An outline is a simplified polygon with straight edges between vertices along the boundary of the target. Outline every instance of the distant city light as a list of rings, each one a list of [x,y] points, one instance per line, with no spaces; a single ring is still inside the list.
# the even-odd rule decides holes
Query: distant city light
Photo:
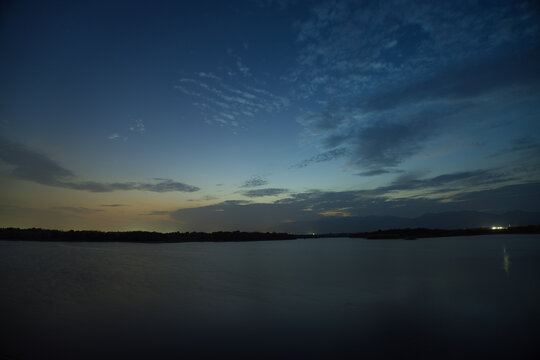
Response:
[[[500,226],[493,226],[492,225],[491,230],[503,230],[508,228],[501,226]]]

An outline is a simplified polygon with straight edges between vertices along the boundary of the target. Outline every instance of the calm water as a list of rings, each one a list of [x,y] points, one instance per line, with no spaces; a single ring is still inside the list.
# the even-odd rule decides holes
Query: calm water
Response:
[[[455,358],[486,356],[502,358],[535,357],[540,331],[540,236],[536,235],[492,236],[412,240],[314,239],[270,242],[161,244],[0,242],[0,277],[1,355],[9,359],[95,359],[124,357],[128,358],[184,358],[237,356],[253,358],[329,358],[390,355],[394,357]]]

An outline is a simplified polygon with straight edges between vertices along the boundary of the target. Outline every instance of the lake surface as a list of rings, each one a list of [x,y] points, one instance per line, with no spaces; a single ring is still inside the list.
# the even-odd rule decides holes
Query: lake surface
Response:
[[[379,358],[384,355],[399,358],[486,358],[535,358],[538,353],[540,326],[540,235],[494,235],[488,236],[425,239],[412,241],[335,238],[237,243],[188,243],[168,244],[0,242],[0,358],[15,359],[191,358],[232,356],[250,358]]]

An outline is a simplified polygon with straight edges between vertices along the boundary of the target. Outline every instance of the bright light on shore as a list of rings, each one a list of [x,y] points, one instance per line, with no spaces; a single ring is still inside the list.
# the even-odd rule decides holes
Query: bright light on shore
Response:
[[[492,225],[491,230],[501,230],[506,229],[506,227],[500,226],[493,226]]]

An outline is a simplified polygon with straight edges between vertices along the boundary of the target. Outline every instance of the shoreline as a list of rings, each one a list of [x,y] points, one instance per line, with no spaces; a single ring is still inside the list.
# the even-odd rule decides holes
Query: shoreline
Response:
[[[115,242],[138,243],[174,243],[197,242],[235,242],[288,240],[314,238],[362,238],[370,240],[413,240],[421,238],[430,238],[508,234],[540,234],[540,225],[528,225],[494,229],[490,228],[448,229],[411,228],[403,229],[391,229],[368,232],[311,234],[297,234],[266,232],[221,231],[209,233],[203,232],[176,232],[166,233],[142,231],[128,231],[110,232],[86,230],[70,230],[66,231],[36,228],[27,229],[13,228],[0,228],[0,240],[13,241],[67,242]]]

